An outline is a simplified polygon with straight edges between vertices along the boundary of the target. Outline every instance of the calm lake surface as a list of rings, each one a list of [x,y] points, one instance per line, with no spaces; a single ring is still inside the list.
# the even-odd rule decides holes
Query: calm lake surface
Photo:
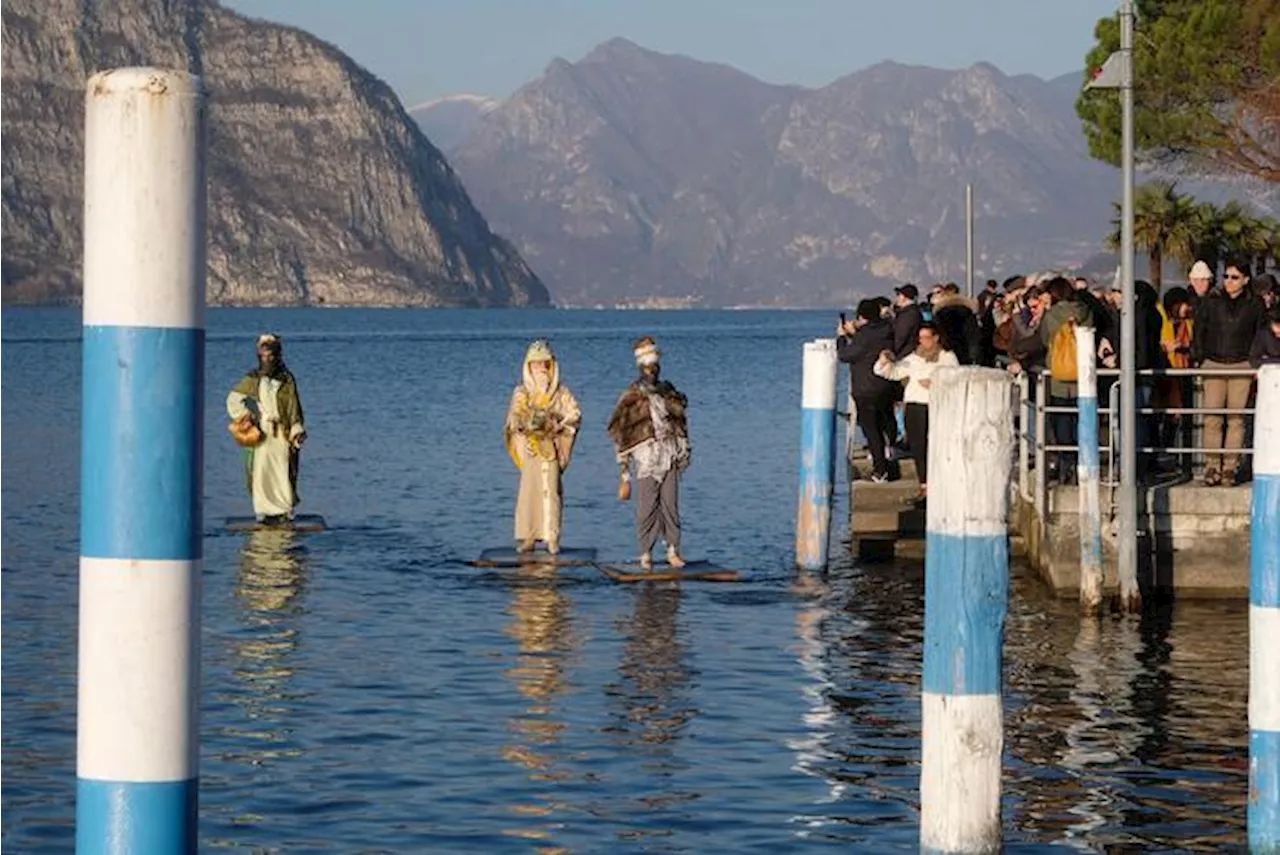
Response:
[[[844,546],[844,490],[840,490],[833,569],[823,578],[798,579],[792,567],[802,341],[833,332],[827,312],[724,312],[218,310],[208,316],[200,848],[272,852],[775,852],[827,847],[869,852],[917,850],[923,567],[851,564]],[[1015,575],[1006,642],[1005,838],[1008,851],[1240,851],[1244,845],[1247,777],[1247,604],[1184,604],[1144,618],[1084,622],[1022,573]],[[80,362],[78,310],[5,310],[3,317],[3,788],[3,849],[17,853],[70,852],[74,831]],[[529,339],[549,336],[584,410],[584,428],[566,481],[565,546],[595,546],[606,560],[634,558],[633,505],[616,501],[616,470],[604,425],[616,396],[633,375],[629,341],[648,332],[659,338],[665,375],[690,396],[693,457],[681,498],[687,554],[746,571],[744,585],[613,585],[589,567],[517,573],[465,567],[483,548],[510,544],[517,475],[501,444],[501,422]],[[225,517],[251,513],[237,450],[225,429],[224,396],[254,359],[254,336],[266,329],[282,334],[286,359],[299,381],[310,437],[303,455],[300,512],[324,514],[331,529],[321,534],[226,534]]]

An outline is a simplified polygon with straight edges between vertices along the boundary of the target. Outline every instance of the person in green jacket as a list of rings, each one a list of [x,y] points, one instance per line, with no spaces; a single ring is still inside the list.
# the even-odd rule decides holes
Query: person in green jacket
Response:
[[[246,374],[228,395],[226,401],[228,415],[244,435],[249,425],[256,426],[260,435],[256,443],[245,447],[247,483],[258,522],[277,523],[292,519],[300,499],[297,490],[300,448],[307,437],[302,407],[295,378],[283,362],[281,338],[268,332],[257,339],[258,366]]]

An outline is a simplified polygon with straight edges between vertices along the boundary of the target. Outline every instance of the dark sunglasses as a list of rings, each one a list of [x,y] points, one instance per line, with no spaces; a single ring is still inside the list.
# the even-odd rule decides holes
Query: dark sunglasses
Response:
[[[1223,277],[1228,280],[1241,280],[1245,278],[1242,274],[1227,274]]]

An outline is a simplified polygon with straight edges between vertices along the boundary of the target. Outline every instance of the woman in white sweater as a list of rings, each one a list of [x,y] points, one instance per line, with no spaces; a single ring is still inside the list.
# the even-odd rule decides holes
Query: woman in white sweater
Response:
[[[873,369],[877,375],[893,381],[907,381],[903,399],[905,404],[904,419],[909,448],[916,465],[920,486],[920,500],[927,496],[928,414],[929,392],[932,376],[939,366],[958,366],[958,359],[952,351],[943,348],[938,330],[933,323],[927,322],[921,325],[918,334],[918,345],[915,351],[897,362],[890,351],[882,351]]]

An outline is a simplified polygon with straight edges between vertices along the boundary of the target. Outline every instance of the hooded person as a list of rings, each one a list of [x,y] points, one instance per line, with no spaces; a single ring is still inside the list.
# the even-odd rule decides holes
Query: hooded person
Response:
[[[608,424],[608,433],[614,442],[620,471],[619,498],[625,501],[630,497],[631,470],[633,463],[639,484],[637,507],[637,534],[641,551],[640,562],[645,571],[651,568],[653,548],[659,539],[666,542],[668,563],[676,569],[686,565],[680,554],[681,526],[679,511],[679,478],[691,461],[687,425],[687,398],[668,381],[660,379],[661,354],[652,338],[647,336],[633,343],[633,354],[640,374],[618,398]]]
[[[521,473],[514,526],[518,552],[531,552],[538,541],[543,541],[551,555],[559,552],[563,508],[562,475],[569,465],[581,419],[580,406],[568,387],[561,383],[559,365],[549,343],[539,338],[528,347],[522,365],[522,383],[513,390],[504,427],[504,440],[508,453]]]
[[[296,381],[284,362],[280,337],[267,332],[257,339],[258,366],[247,373],[226,397],[226,410],[232,422],[230,429],[237,442],[244,447],[247,484],[252,499],[255,517],[260,522],[276,523],[293,519],[300,498],[297,490],[300,448],[307,438],[302,407]]]

